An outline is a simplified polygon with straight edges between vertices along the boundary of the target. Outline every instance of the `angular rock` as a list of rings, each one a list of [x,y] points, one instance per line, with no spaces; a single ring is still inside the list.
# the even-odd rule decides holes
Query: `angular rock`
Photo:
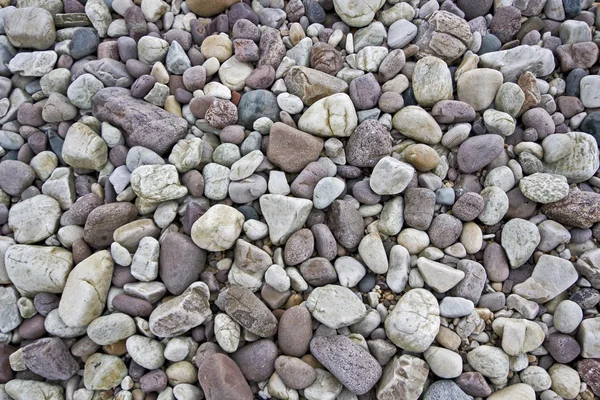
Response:
[[[180,295],[160,304],[151,314],[149,320],[149,327],[152,333],[160,337],[171,337],[180,335],[201,324],[212,314],[209,304],[210,292],[207,285],[203,282],[194,282]]]

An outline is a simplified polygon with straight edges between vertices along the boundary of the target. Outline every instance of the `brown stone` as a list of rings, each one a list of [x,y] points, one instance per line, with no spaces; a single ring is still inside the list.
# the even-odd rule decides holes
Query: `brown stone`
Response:
[[[544,213],[550,218],[560,223],[574,227],[581,228],[589,228],[595,223],[600,222],[600,194],[592,192],[573,191],[567,197],[557,202],[544,205],[541,210]]]
[[[269,142],[267,152],[267,159],[287,173],[298,173],[307,165],[311,162],[317,160],[323,148],[323,140],[279,122],[276,122],[271,128],[269,138]]]
[[[310,313],[306,307],[302,305],[298,305],[290,308],[284,312],[279,322],[278,337],[278,344],[283,354],[291,356],[300,357],[307,353],[312,335],[312,322]]]
[[[113,234],[116,229],[132,221],[136,218],[138,211],[136,207],[130,203],[123,202],[119,203],[113,203],[100,206],[91,211],[88,216],[85,225],[83,239],[93,247],[99,249],[107,247],[113,242]]]
[[[234,4],[239,2],[242,0],[209,0],[211,1],[203,0],[187,0],[186,3],[188,7],[192,12],[201,17],[211,17],[216,15],[224,11],[228,8]]]
[[[252,400],[253,396],[252,392],[241,371],[234,361],[226,355],[217,353],[207,356],[200,366],[198,372],[198,379],[204,393],[206,400],[225,400],[229,399],[242,400]]]

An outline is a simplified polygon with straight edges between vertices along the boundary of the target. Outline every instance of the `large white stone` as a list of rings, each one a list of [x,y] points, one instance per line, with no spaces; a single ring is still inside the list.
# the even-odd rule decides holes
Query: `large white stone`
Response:
[[[110,288],[114,264],[108,250],[102,250],[90,256],[82,261],[73,269],[68,278],[60,301],[58,310],[61,318],[67,326],[76,327],[84,326],[89,324],[95,319],[102,314],[105,306],[109,288]]]
[[[285,243],[292,234],[304,226],[313,205],[312,201],[306,199],[289,197],[281,195],[266,194],[260,197],[260,204],[261,210],[269,227],[269,235],[271,240],[274,245],[279,245]]]
[[[218,204],[209,208],[192,226],[191,235],[192,239],[197,246],[208,251],[223,251],[231,248],[241,233],[244,221],[244,215],[232,207]]]

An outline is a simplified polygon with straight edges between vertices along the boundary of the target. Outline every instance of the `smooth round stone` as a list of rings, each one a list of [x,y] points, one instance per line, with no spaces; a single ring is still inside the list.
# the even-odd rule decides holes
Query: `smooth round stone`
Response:
[[[496,94],[495,101],[495,106],[497,110],[505,112],[514,117],[516,117],[525,101],[525,95],[523,91],[516,83],[510,82],[506,82],[501,85]]]
[[[524,383],[517,383],[495,392],[487,398],[493,400],[511,400],[515,399],[526,400],[536,400],[536,393],[532,387]]]
[[[579,392],[581,382],[577,371],[566,365],[560,364],[555,364],[548,370],[552,383],[551,389],[560,396],[567,399],[576,397]]]
[[[484,207],[482,211],[478,216],[478,219],[483,223],[487,225],[492,225],[498,223],[504,216],[508,210],[509,206],[508,198],[505,192],[501,189],[495,186],[491,186],[482,190],[480,194],[484,201]]]
[[[523,370],[520,374],[520,378],[523,383],[527,384],[532,387],[536,391],[541,391],[549,389],[551,385],[551,381],[550,377],[547,372],[543,368],[536,366],[530,366]]]
[[[575,302],[568,300],[563,300],[556,308],[554,315],[554,325],[558,331],[565,333],[570,333],[576,330],[583,318],[583,313],[581,307]]]
[[[326,208],[337,198],[343,193],[346,188],[345,182],[339,178],[331,177],[325,177],[319,181],[315,187],[313,197],[313,206],[317,209],[322,209]]]
[[[413,23],[406,19],[399,19],[393,23],[389,28],[387,35],[388,36],[387,41],[389,47],[393,49],[399,49],[403,48],[407,45],[416,37],[418,29]]]
[[[458,377],[462,373],[463,367],[462,357],[457,353],[451,350],[442,347],[430,346],[424,353],[425,359],[434,374],[441,378],[450,379]]]
[[[418,103],[423,107],[431,107],[439,101],[452,99],[453,86],[450,71],[444,61],[436,57],[428,56],[421,59],[416,63],[412,76],[413,89],[414,95]]]
[[[462,317],[468,315],[473,311],[474,307],[473,302],[467,299],[459,297],[445,297],[440,304],[440,315],[444,317],[451,318],[455,318]]]
[[[458,99],[472,106],[477,111],[482,111],[489,107],[494,100],[499,89],[503,82],[503,75],[498,71],[493,69],[483,68],[479,68],[462,73],[457,83]]]
[[[416,141],[431,145],[439,143],[442,138],[442,133],[440,127],[432,116],[421,107],[411,105],[404,108],[394,115],[392,122],[393,126],[402,134]]]
[[[303,389],[311,385],[316,380],[316,374],[315,370],[312,366],[298,358],[281,355],[275,361],[275,370],[286,386],[292,389]]]

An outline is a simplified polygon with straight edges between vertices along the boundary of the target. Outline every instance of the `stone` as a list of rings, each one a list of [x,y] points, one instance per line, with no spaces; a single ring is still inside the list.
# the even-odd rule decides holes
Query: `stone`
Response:
[[[133,204],[127,203],[110,203],[112,204],[101,205],[93,209],[88,215],[85,221],[84,232],[84,240],[95,248],[104,248],[109,246],[113,241],[113,234],[118,228],[134,220],[138,212],[137,208]]]
[[[4,30],[11,44],[16,47],[23,48],[33,48],[37,50],[44,50],[50,48],[54,43],[56,39],[56,33],[52,14],[43,8],[33,7],[19,8],[14,10],[4,24]],[[35,26],[37,29],[28,29],[27,26]]]
[[[191,238],[181,233],[171,232],[165,235],[161,242],[161,250],[159,260],[159,272],[161,280],[165,285],[168,291],[175,295],[179,295],[193,283],[198,280],[205,266],[206,258],[206,252],[195,245]]]
[[[241,98],[238,104],[238,119],[237,124],[244,126],[248,129],[252,129],[255,121],[262,117],[266,117],[275,122],[279,121],[279,107],[277,104],[277,98],[275,94],[266,90],[260,89],[245,93]]]
[[[5,333],[9,333],[14,329],[21,325],[22,318],[19,312],[18,304],[19,296],[17,291],[12,287],[0,287],[0,311],[2,312],[3,318],[0,322],[0,332]]]
[[[552,203],[561,200],[567,196],[569,192],[569,184],[564,180],[559,178],[555,175],[543,173],[536,173],[522,178],[519,182],[519,187],[524,196],[533,201],[544,204]]]
[[[507,400],[511,399],[530,400],[534,400],[536,397],[536,393],[532,387],[524,383],[517,383],[495,392],[487,398],[493,400]]]
[[[277,330],[277,320],[265,304],[260,301],[249,289],[238,286],[232,286],[220,292],[215,304],[228,315],[245,329],[252,333],[261,337],[268,337],[274,335]]]
[[[301,98],[305,105],[310,106],[322,99],[337,93],[344,93],[348,91],[348,84],[343,80],[317,70],[301,66],[295,66],[286,74],[284,79],[288,92]]]
[[[14,205],[10,210],[8,216],[8,224],[14,233],[14,238],[17,243],[22,243],[29,244],[38,242],[47,238],[57,231],[61,212],[59,203],[52,197],[44,195],[38,195],[22,201]]]
[[[524,264],[530,258],[541,239],[539,231],[535,224],[519,218],[514,218],[507,222],[503,227],[501,241],[509,262],[512,268],[517,268]]]
[[[493,326],[494,332],[502,338],[502,349],[510,356],[516,356],[522,353],[526,353],[534,350],[542,344],[545,336],[544,332],[539,325],[534,322],[524,319],[499,318],[494,321]]]
[[[274,373],[274,364],[277,358],[277,345],[269,339],[260,339],[251,343],[247,344],[231,355],[232,359],[236,362],[242,373],[247,380],[251,382],[259,382],[266,381]]]
[[[106,164],[108,157],[108,148],[102,138],[86,125],[79,123],[75,123],[69,129],[65,138],[62,155],[63,159],[71,166],[75,168],[81,168],[85,169],[100,170]]]
[[[245,287],[255,292],[262,286],[265,273],[273,263],[271,258],[266,252],[255,246],[243,240],[237,239],[235,247],[233,264],[228,275],[228,280],[234,284]]]
[[[136,333],[136,328],[135,321],[129,316],[119,312],[100,317],[93,321],[87,328],[87,333],[89,338],[99,345],[108,345],[116,343],[129,337]]]
[[[216,353],[207,356],[202,363],[207,365],[211,365],[211,368],[200,368],[198,376],[199,381],[207,400],[214,400],[226,398],[233,398],[243,400],[251,400],[253,397],[252,392],[240,370],[232,359],[222,354]]]
[[[241,233],[244,218],[243,214],[231,207],[224,205],[217,205],[212,207],[196,221],[192,227],[192,231],[191,235],[192,239],[197,246],[208,251],[222,251],[231,248]]]
[[[298,122],[299,129],[314,135],[324,137],[348,137],[358,125],[358,118],[354,106],[350,97],[344,93],[338,93],[318,100],[311,105],[302,115]],[[322,121],[326,121],[325,125]]]
[[[110,390],[118,386],[127,375],[128,372],[124,362],[117,356],[96,353],[87,358],[84,370],[84,385],[89,390]]]
[[[174,115],[142,100],[131,97],[128,90],[120,88],[107,88],[97,92],[93,99],[93,114],[97,118],[123,130],[126,142],[130,147],[141,146],[151,150],[161,155],[167,152],[176,142],[184,137],[187,132],[187,122],[182,118]]]
[[[327,286],[318,287],[313,290],[307,299],[306,306],[314,318],[325,325],[333,329],[337,329],[354,324],[362,319],[366,314],[365,306],[362,302],[350,289],[336,285],[325,285]]]
[[[451,289],[459,282],[463,279],[465,275],[464,272],[434,261],[432,261],[421,256],[417,261],[417,266],[425,282],[430,287],[439,293],[443,293]]]
[[[599,342],[596,334],[597,330],[600,326],[600,320],[597,318],[592,318],[590,319],[586,319],[582,321],[577,334],[577,338],[581,346],[581,356],[585,358],[597,358],[600,353],[600,342]]]
[[[497,381],[505,380],[509,372],[509,358],[502,349],[491,346],[483,345],[474,349],[467,353],[467,360],[469,364],[475,371],[479,372],[484,376]]]
[[[470,398],[460,388],[457,384],[452,381],[448,380],[441,380],[434,383],[428,387],[423,397],[424,400],[434,400],[443,398],[454,399],[466,400]]]
[[[392,122],[393,126],[402,134],[407,137],[416,141],[432,145],[440,142],[442,137],[441,129],[433,117],[422,108],[417,106],[406,106],[394,115]]]
[[[569,288],[578,278],[577,272],[571,262],[551,255],[542,255],[538,260],[530,278],[518,284],[513,287],[513,292],[525,298],[539,303],[543,303],[554,298]]]
[[[65,286],[58,309],[61,318],[69,327],[78,327],[87,325],[100,315],[104,309],[112,276],[113,268],[113,261],[108,251],[104,250],[92,255],[81,262],[70,273]]]
[[[359,28],[368,25],[372,20],[378,10],[383,6],[384,2],[381,0],[369,0],[362,2],[358,2],[351,0],[334,0],[333,3],[336,12],[344,22],[350,26]]]
[[[162,367],[165,361],[164,354],[164,346],[159,341],[140,335],[132,335],[126,341],[126,349],[134,362],[140,366],[147,369],[153,370]]]
[[[305,199],[287,197],[282,195],[267,194],[260,197],[260,204],[263,215],[269,228],[269,235],[273,244],[280,244],[285,243],[290,236],[292,234],[303,226],[311,210],[313,205],[312,201]]]
[[[50,247],[23,245],[12,245],[6,250],[4,263],[7,274],[10,280],[21,293],[25,295],[32,296],[39,293],[62,293],[73,265],[73,258],[71,252],[65,249],[58,247]]]
[[[398,194],[405,190],[408,185],[411,181],[415,173],[414,169],[411,165],[398,160],[389,156],[387,156],[380,159],[374,167],[369,183],[372,190],[379,195]]]
[[[451,100],[453,89],[452,80],[449,69],[444,61],[436,57],[426,56],[418,61],[415,66],[412,76],[412,84],[414,96],[420,106],[427,108],[432,106],[438,102],[444,100]]]
[[[93,0],[86,3],[85,8],[85,12],[89,19],[101,38],[106,37],[108,28],[112,21],[112,18],[109,7],[101,0]]]
[[[78,369],[78,365],[74,358],[70,354],[69,350],[61,339],[57,338],[42,338],[22,348],[23,361],[28,369],[50,380],[64,380],[68,379],[76,373]]]
[[[574,398],[579,394],[580,384],[580,378],[577,371],[566,365],[560,364],[555,364],[548,370],[552,384],[551,388],[555,393],[563,398],[568,399]]]
[[[423,27],[416,40],[416,44],[419,48],[422,55],[432,55],[442,59],[449,64],[453,62],[463,55],[470,44],[473,38],[470,28],[466,21],[460,17],[447,11],[436,11],[430,16],[428,21]]]
[[[85,109],[91,109],[94,95],[100,90],[104,88],[103,83],[92,74],[82,74],[69,85],[67,91],[67,96],[69,100],[74,106]]]
[[[569,363],[579,356],[581,352],[581,347],[577,340],[571,336],[559,333],[554,333],[547,336],[544,342],[544,346],[555,360],[560,363]]]
[[[33,400],[37,399],[60,400],[64,400],[64,390],[61,386],[32,380],[17,379],[13,379],[4,386],[4,389],[11,398],[15,400]]]
[[[275,361],[275,368],[277,373],[286,386],[292,389],[303,389],[311,385],[316,379],[316,373],[314,368],[305,362],[298,358],[286,356],[279,356]]]
[[[482,68],[467,71],[461,75],[457,82],[458,96],[459,100],[466,102],[470,105],[477,111],[482,111],[489,107],[496,97],[499,90],[503,82],[503,77],[501,73],[493,69]]]
[[[387,35],[388,36],[387,41],[389,47],[393,49],[399,49],[403,48],[407,45],[412,42],[417,35],[418,29],[415,25],[406,19],[399,19],[393,23],[389,28]]]
[[[580,228],[589,228],[595,223],[600,221],[600,209],[598,206],[598,194],[591,192],[585,192],[573,191],[560,201],[544,205],[541,210],[544,213],[550,218],[560,223],[570,226]]]
[[[179,183],[179,176],[174,165],[141,165],[132,172],[130,179],[132,188],[136,195],[145,200],[152,203],[159,203],[180,198],[187,194],[187,188]]]
[[[377,398],[383,400],[391,400],[400,398],[417,400],[422,392],[429,373],[429,368],[426,362],[419,358],[406,354],[400,356],[395,356],[384,368],[382,377],[377,386]]]
[[[352,392],[358,395],[368,392],[377,382],[381,376],[382,372],[381,366],[370,353],[348,338],[343,336],[316,336],[311,342],[311,353],[347,388]]]
[[[359,167],[374,167],[380,159],[391,154],[392,147],[391,137],[383,125],[377,121],[368,119],[361,123],[352,133],[348,139],[345,150],[347,162],[351,165]]]
[[[487,53],[480,56],[480,62],[483,67],[497,69],[503,74],[505,82],[515,82],[522,73],[528,71],[533,73],[536,77],[540,77],[548,75],[555,69],[554,58],[550,50],[536,46],[518,46],[511,49]]]
[[[447,349],[435,346],[431,346],[425,351],[424,356],[432,372],[440,378],[449,379],[458,377],[462,372],[463,367],[462,364],[462,359],[459,354]]]
[[[496,158],[502,152],[504,143],[503,138],[499,135],[488,134],[471,137],[464,141],[459,147],[457,158],[459,168],[462,172],[471,173],[480,170]]]
[[[299,172],[311,162],[317,160],[323,148],[323,140],[289,126],[289,125],[277,122],[271,128],[269,135],[269,145],[267,151],[267,158],[274,164],[286,172],[295,173]]]
[[[440,324],[439,313],[439,306],[434,296],[429,292],[423,289],[412,289],[402,296],[394,308],[387,316],[384,323],[387,336],[397,346],[407,351],[414,352],[423,352],[430,346],[438,332]]]
[[[19,73],[23,76],[40,77],[52,71],[58,57],[57,53],[53,51],[35,51],[33,52],[19,53],[12,58],[8,64],[8,69],[13,73]]]
[[[595,172],[600,164],[599,160],[597,144],[591,135],[581,132],[570,132],[566,134],[574,143],[574,147],[569,154],[553,162],[544,164],[544,172],[548,173],[561,175],[567,178],[569,183],[580,183],[590,178]]]

